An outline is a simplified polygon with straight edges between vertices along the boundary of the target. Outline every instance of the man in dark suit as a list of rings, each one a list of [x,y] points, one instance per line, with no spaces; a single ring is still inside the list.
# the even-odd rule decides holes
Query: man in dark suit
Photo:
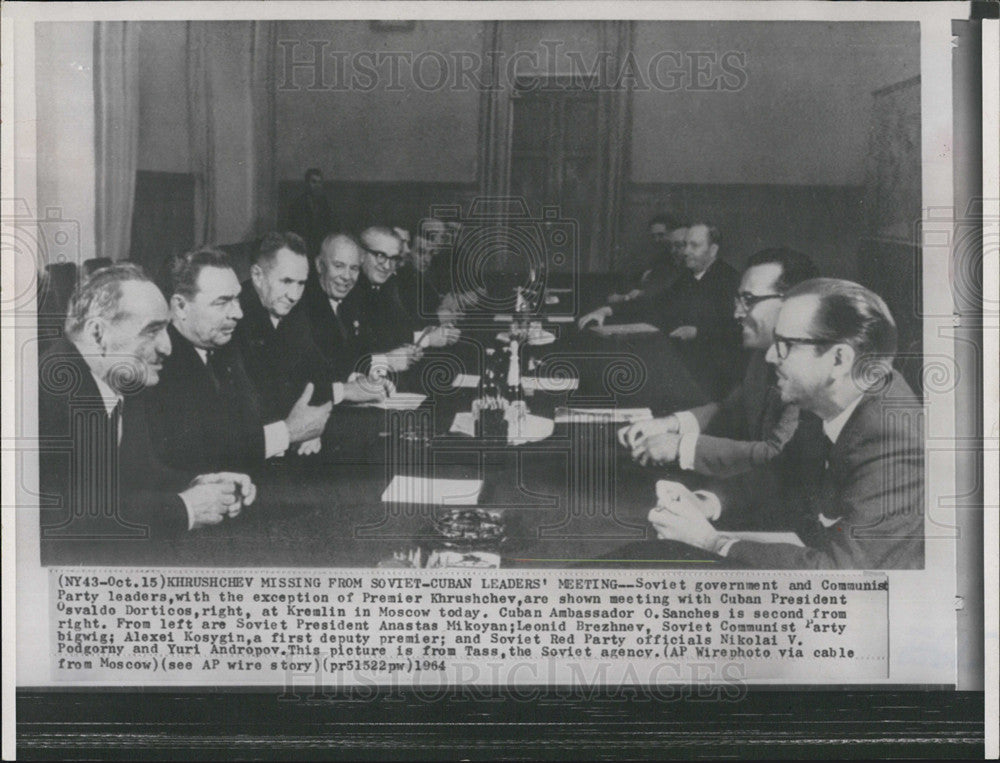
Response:
[[[41,494],[57,504],[41,508],[43,549],[47,540],[163,538],[221,522],[225,516],[234,517],[254,499],[256,489],[247,475],[232,473],[194,475],[165,468],[153,453],[141,389],[157,384],[164,359],[172,352],[167,329],[169,313],[161,293],[137,265],[119,264],[100,270],[77,287],[69,304],[64,336],[43,355],[39,363],[39,433]]]
[[[707,476],[725,478],[765,464],[780,454],[799,424],[800,412],[795,404],[783,402],[775,386],[775,370],[765,359],[765,353],[774,341],[774,330],[784,293],[793,286],[818,274],[815,266],[806,255],[789,249],[774,248],[759,251],[749,258],[735,301],[735,318],[741,326],[743,347],[752,352],[744,379],[721,401],[624,427],[619,433],[620,442],[632,450],[633,457],[642,464],[673,465]]]
[[[305,192],[296,198],[289,208],[287,229],[299,235],[306,243],[308,253],[311,257],[316,255],[325,236],[330,232],[341,228],[341,221],[336,218],[323,188],[324,182],[322,172],[317,168],[309,168],[305,174]]]
[[[793,469],[784,471],[784,494],[797,501],[799,533],[806,546],[733,539],[716,530],[710,521],[732,512],[756,512],[777,496],[747,489],[744,480],[735,489],[695,495],[672,483],[649,516],[660,537],[678,540],[758,568],[848,568],[887,569],[922,568],[924,561],[924,470],[923,407],[891,364],[896,351],[896,326],[883,300],[861,285],[835,279],[812,279],[790,290],[783,304],[767,358],[776,368],[781,399],[818,415],[828,446],[826,465],[804,491],[797,483],[803,477]],[[773,463],[795,460],[794,448]]]
[[[163,462],[178,468],[238,468],[252,470],[269,458],[283,454],[290,446],[316,438],[322,431],[328,416],[321,407],[310,406],[308,398],[298,400],[286,417],[273,420],[264,419],[261,397],[246,370],[240,346],[231,340],[243,315],[239,302],[240,285],[228,255],[218,250],[207,248],[169,257],[161,285],[170,302],[171,322],[168,331],[174,351],[164,362],[160,383],[146,392],[152,439]]]
[[[687,227],[669,214],[659,214],[650,219],[648,226],[649,241],[646,251],[639,253],[629,264],[629,271],[623,281],[624,287],[620,293],[609,294],[606,302],[611,305],[655,298],[670,287],[683,272],[683,259]]]
[[[281,421],[304,400],[323,422],[316,435],[300,444],[297,451],[303,455],[319,452],[320,434],[336,401],[332,370],[314,343],[308,320],[301,310],[293,310],[301,299],[308,276],[309,267],[304,240],[294,233],[269,233],[262,240],[251,269],[251,278],[243,284],[239,299],[242,316],[234,335],[243,357],[246,369],[260,396],[264,421]]]
[[[423,320],[439,320],[441,310],[450,291],[450,275],[444,255],[440,254],[438,246],[432,243],[429,239],[418,233],[409,244],[404,239],[404,252],[405,260],[396,273],[395,277],[399,284],[400,294],[409,312]],[[406,233],[404,229],[393,229],[397,234]],[[449,305],[458,305],[454,300],[449,300]],[[449,320],[453,320],[458,315],[449,315]]]
[[[374,380],[365,385],[359,375],[368,375],[373,368],[403,372],[421,357],[422,351],[413,344],[406,344],[380,355],[373,355],[369,332],[363,327],[364,316],[361,309],[361,291],[354,288],[360,276],[363,251],[356,239],[345,233],[334,233],[327,236],[315,261],[317,278],[308,284],[303,296],[301,308],[308,318],[316,346],[331,366],[334,379],[358,387],[363,391],[371,386]],[[345,399],[354,399],[354,392],[345,388]]]
[[[676,341],[678,350],[689,369],[706,388],[719,393],[730,388],[742,375],[743,365],[739,347],[739,327],[732,316],[732,301],[736,294],[739,277],[733,267],[719,258],[718,231],[711,223],[695,222],[686,229],[684,257],[685,272],[667,289],[654,299],[600,308],[582,317],[578,322],[581,328],[593,324],[602,325],[608,317],[614,317],[617,322],[639,321],[652,324]]]
[[[396,270],[403,261],[403,242],[393,231],[383,226],[372,226],[361,232],[360,241],[363,252],[361,270],[356,286],[362,329],[367,345],[375,352],[383,353],[411,343],[421,347],[442,347],[456,342],[461,334],[455,327],[435,325],[427,326],[418,314],[414,314],[401,293],[399,281],[395,276]]]

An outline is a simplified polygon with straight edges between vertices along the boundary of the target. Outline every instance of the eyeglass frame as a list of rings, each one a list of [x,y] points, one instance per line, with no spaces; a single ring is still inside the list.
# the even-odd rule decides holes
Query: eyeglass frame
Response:
[[[783,298],[784,294],[775,294],[755,295],[748,292],[738,292],[734,297],[734,307],[741,307],[744,311],[749,312],[758,304],[764,301],[777,298],[779,299]]]
[[[839,344],[839,340],[825,339],[819,339],[808,337],[788,337],[775,333],[773,344],[777,358],[784,361],[789,355],[792,347],[796,345],[819,346]],[[784,350],[781,349],[783,344]]]
[[[403,262],[404,258],[402,255],[396,255],[392,256],[380,251],[371,249],[362,244],[361,247],[365,252],[375,258],[376,263],[380,265],[391,264],[395,267],[397,267]]]

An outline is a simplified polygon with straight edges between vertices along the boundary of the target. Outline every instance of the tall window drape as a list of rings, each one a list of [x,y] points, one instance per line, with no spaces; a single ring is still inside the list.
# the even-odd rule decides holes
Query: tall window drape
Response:
[[[601,149],[598,156],[598,207],[595,211],[590,250],[586,255],[585,268],[591,272],[608,270],[619,264],[622,253],[621,219],[629,173],[632,96],[632,84],[635,80],[629,74],[628,58],[631,54],[633,39],[633,21],[604,21],[601,25],[602,49],[612,54],[603,61],[605,69],[601,81],[608,83],[611,87],[602,87],[598,95],[598,144]]]
[[[253,235],[261,235],[276,227],[279,216],[277,206],[277,184],[275,175],[276,139],[276,84],[275,80],[277,25],[274,21],[254,21],[251,25],[251,100],[253,115],[252,163],[253,179]]]
[[[192,171],[194,175],[194,239],[196,246],[214,241],[215,225],[215,204],[214,200],[215,178],[215,132],[213,115],[211,78],[209,67],[209,31],[206,22],[187,22],[187,99],[188,133]]]
[[[597,189],[590,245],[583,254],[583,270],[590,272],[606,271],[616,266],[622,246],[621,219],[629,168],[633,76],[629,76],[629,63],[633,41],[633,21],[601,21],[600,28],[602,54],[598,74],[598,151],[596,162]],[[481,195],[492,198],[510,196],[512,117],[512,91],[516,83],[505,81],[504,56],[512,36],[509,23],[497,21],[487,23],[484,44],[484,59],[494,63],[480,101],[479,187]]]
[[[479,172],[480,194],[485,197],[497,198],[509,195],[511,140],[511,88],[513,83],[503,82],[503,68],[500,56],[493,54],[504,50],[508,23],[500,21],[493,21],[486,24],[484,47],[484,59],[492,63],[480,100]]]
[[[95,249],[98,257],[108,257],[115,261],[126,259],[129,255],[138,153],[139,101],[138,46],[140,29],[138,22],[98,22],[95,27],[94,50],[95,134]]]

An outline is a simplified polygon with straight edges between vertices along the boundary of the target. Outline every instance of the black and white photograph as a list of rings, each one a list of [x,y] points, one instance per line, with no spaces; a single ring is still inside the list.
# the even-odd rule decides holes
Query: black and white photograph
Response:
[[[984,564],[995,566],[995,453],[982,439],[997,405],[982,376],[995,371],[996,301],[984,297],[997,257],[983,154],[991,132],[984,81],[996,20],[969,20],[971,5],[776,3],[635,3],[622,10],[577,3],[346,4],[65,3],[50,13],[31,2],[8,4],[3,207],[5,362],[4,543],[16,552],[16,686],[29,689],[255,687],[274,697],[380,687],[638,687],[711,686],[742,702],[750,686],[982,689],[995,629],[983,653]],[[548,757],[504,744],[463,752],[430,743],[422,755]],[[982,725],[961,729],[945,756],[983,755]],[[456,720],[427,700],[435,724]]]

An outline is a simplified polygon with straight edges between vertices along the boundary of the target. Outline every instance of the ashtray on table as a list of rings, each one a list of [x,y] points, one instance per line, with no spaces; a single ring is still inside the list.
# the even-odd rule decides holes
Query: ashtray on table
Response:
[[[494,547],[502,543],[505,538],[505,524],[501,512],[471,508],[460,508],[446,511],[434,520],[434,529],[441,536],[443,546],[462,549]]]

